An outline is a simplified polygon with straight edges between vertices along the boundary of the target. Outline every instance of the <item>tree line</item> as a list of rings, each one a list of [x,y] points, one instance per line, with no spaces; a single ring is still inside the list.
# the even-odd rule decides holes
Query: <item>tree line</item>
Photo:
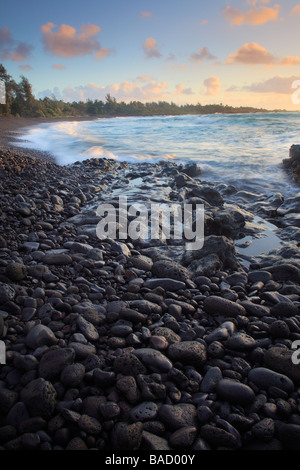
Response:
[[[124,102],[119,102],[109,94],[106,95],[105,101],[99,100],[94,100],[66,102],[59,100],[54,96],[41,99],[36,99],[33,94],[32,87],[29,81],[25,76],[21,76],[19,84],[9,75],[3,65],[0,63],[0,78],[5,84],[5,104],[0,104],[0,115],[6,116],[46,118],[65,117],[102,117],[125,116],[180,115],[195,114],[240,113],[266,112],[266,110],[249,107],[236,107],[220,104],[201,105],[201,103],[180,105],[164,101],[143,103],[138,101]]]

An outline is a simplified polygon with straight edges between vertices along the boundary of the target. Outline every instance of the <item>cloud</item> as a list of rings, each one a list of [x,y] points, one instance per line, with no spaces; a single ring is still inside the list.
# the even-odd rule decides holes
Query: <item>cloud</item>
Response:
[[[229,4],[223,12],[223,13],[227,21],[233,26],[240,26],[244,24],[257,26],[264,24],[268,22],[277,20],[280,12],[280,5],[274,5],[274,7],[256,6],[257,2],[247,2],[254,6],[244,14],[240,9],[229,6]],[[270,3],[268,2],[262,2],[265,3]]]
[[[290,13],[290,15],[300,15],[300,4],[299,4],[295,6],[294,6]]]
[[[147,18],[152,18],[153,14],[151,12],[147,11],[141,11],[140,13],[140,17],[144,19]]]
[[[94,53],[96,59],[102,59],[110,53],[110,50],[106,48],[102,48],[95,36],[99,33],[101,29],[99,26],[91,24],[80,26],[80,32],[77,32],[75,28],[69,25],[63,24],[55,31],[54,30],[57,26],[49,22],[44,25],[41,28],[45,49],[49,52],[56,56],[67,58],[72,57],[76,57],[90,55]]]
[[[147,38],[145,44],[143,44],[143,48],[145,53],[145,56],[147,59],[152,58],[160,58],[161,56],[161,54],[158,49],[157,46],[156,40],[150,37],[151,38]]]
[[[294,81],[299,80],[299,75],[298,77],[294,76],[288,77],[276,76],[267,80],[251,84],[250,86],[245,86],[243,89],[247,91],[259,93],[273,93],[291,95],[292,93],[292,85]]]
[[[234,54],[231,53],[224,63],[229,64],[239,63],[249,65],[274,65],[277,60],[268,50],[254,42],[245,44],[238,49]]]
[[[300,63],[300,57],[296,56],[285,56],[279,63],[280,65],[285,66],[292,66],[299,65]]]
[[[54,64],[53,63],[52,68],[59,70],[65,70],[66,68],[64,65],[60,64]]]
[[[140,75],[142,76],[138,76],[137,79],[138,81],[143,82],[148,82],[148,81],[153,79],[153,76],[151,75]]]
[[[216,95],[220,92],[221,84],[220,80],[219,78],[215,76],[212,76],[205,80],[204,80],[203,84],[206,88],[206,95],[211,95],[209,96]]]
[[[185,88],[183,84],[181,83],[176,86],[176,93],[179,94],[191,95],[194,94],[194,93],[191,88]]]
[[[30,65],[26,64],[24,65],[20,65],[19,68],[21,70],[28,71],[32,71],[33,69]]]
[[[33,47],[29,44],[25,42],[16,40],[11,36],[11,33],[8,27],[0,30],[0,58],[3,60],[10,60],[14,61],[19,62],[26,60],[30,57]]]
[[[169,95],[167,88],[169,84],[163,81],[161,82],[151,80],[142,84],[134,81],[128,81],[111,84],[104,86],[98,85],[92,82],[85,85],[65,88],[61,93],[57,88],[54,95],[60,96],[65,102],[80,101],[86,101],[87,99],[96,100],[94,99],[105,100],[105,97],[108,93],[115,97],[118,101],[132,101],[137,100],[145,102],[148,101],[154,101],[166,99]],[[43,98],[52,94],[51,90],[45,90],[39,94],[39,97]]]
[[[212,60],[216,58],[216,57],[212,55],[209,51],[207,47],[203,47],[198,49],[198,52],[191,54],[190,58],[191,60],[199,63],[200,65],[203,61],[204,60]]]

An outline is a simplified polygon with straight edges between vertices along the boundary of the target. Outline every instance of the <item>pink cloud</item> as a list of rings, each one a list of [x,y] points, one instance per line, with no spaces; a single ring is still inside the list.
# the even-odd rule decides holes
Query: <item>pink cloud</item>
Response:
[[[220,92],[221,84],[219,77],[215,76],[212,76],[205,80],[204,80],[203,84],[206,88],[206,94],[211,96],[216,95]]]
[[[54,55],[66,58],[90,55],[94,53],[96,59],[102,59],[110,53],[110,50],[106,48],[102,48],[95,36],[102,30],[99,26],[90,24],[80,26],[80,32],[77,32],[75,28],[69,25],[63,24],[55,31],[56,25],[49,22],[41,27],[45,49]]]
[[[253,8],[244,13],[240,9],[232,7],[228,5],[223,13],[225,16],[226,20],[230,22],[231,26],[240,26],[244,24],[258,26],[266,23],[270,21],[276,21],[278,18],[280,10],[280,5],[276,5],[273,7],[259,6],[257,7],[255,6],[257,2],[253,3]],[[267,1],[262,3],[268,3]]]
[[[203,61],[204,60],[211,60],[215,59],[215,55],[214,57],[209,51],[207,47],[203,47],[198,49],[198,52],[191,54],[190,58],[192,59],[190,60],[197,62],[201,64]]]
[[[143,44],[143,48],[145,53],[145,56],[147,59],[152,58],[157,58],[161,57],[161,54],[158,49],[156,41],[154,38],[150,37],[151,38],[147,38],[145,44]]]
[[[228,64],[239,63],[249,65],[273,65],[276,63],[276,59],[268,50],[254,42],[245,44],[238,49],[234,54],[230,54],[228,58],[226,59],[225,63]]]
[[[66,68],[64,65],[60,64],[55,64],[51,67],[58,70],[65,70]]]
[[[141,11],[140,13],[140,17],[145,19],[146,18],[152,18],[153,14],[151,12],[147,11]]]
[[[11,33],[8,27],[4,28],[5,29],[0,29],[0,58],[4,60],[11,60],[16,62],[20,62],[26,60],[30,57],[33,47],[29,44],[25,42],[16,40],[12,37]]]

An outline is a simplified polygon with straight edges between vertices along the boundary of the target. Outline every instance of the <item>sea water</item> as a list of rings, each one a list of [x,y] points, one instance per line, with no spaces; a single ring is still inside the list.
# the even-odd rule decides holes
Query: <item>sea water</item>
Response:
[[[286,196],[294,194],[300,190],[283,168],[282,160],[289,157],[289,148],[294,144],[300,144],[300,112],[287,112],[273,113],[194,115],[172,116],[100,118],[90,121],[73,121],[42,124],[29,129],[25,136],[21,137],[19,143],[22,147],[33,148],[51,153],[60,165],[65,165],[91,158],[105,158],[133,163],[146,162],[156,163],[162,160],[167,160],[185,164],[189,162],[195,162],[202,168],[202,176],[206,181],[230,183],[242,190],[267,194],[280,192]]]

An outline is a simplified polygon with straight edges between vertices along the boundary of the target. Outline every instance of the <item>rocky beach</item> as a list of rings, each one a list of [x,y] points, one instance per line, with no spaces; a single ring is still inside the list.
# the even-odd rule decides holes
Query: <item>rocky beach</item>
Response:
[[[300,193],[288,198],[279,193],[268,195],[237,190],[233,185],[206,183],[197,164],[178,165],[171,162],[129,164],[106,159],[91,159],[64,166],[57,165],[51,156],[10,147],[3,129],[0,156],[0,339],[5,343],[5,364],[0,365],[0,448],[4,450],[69,450],[194,452],[204,450],[300,450],[300,366],[297,362],[300,342]],[[203,249],[186,252],[183,240],[124,240],[98,239],[96,229],[99,218],[95,212],[99,204],[108,203],[117,208],[118,197],[126,195],[129,203],[201,204],[205,209],[205,237]],[[246,249],[265,240],[264,251],[251,253]]]

